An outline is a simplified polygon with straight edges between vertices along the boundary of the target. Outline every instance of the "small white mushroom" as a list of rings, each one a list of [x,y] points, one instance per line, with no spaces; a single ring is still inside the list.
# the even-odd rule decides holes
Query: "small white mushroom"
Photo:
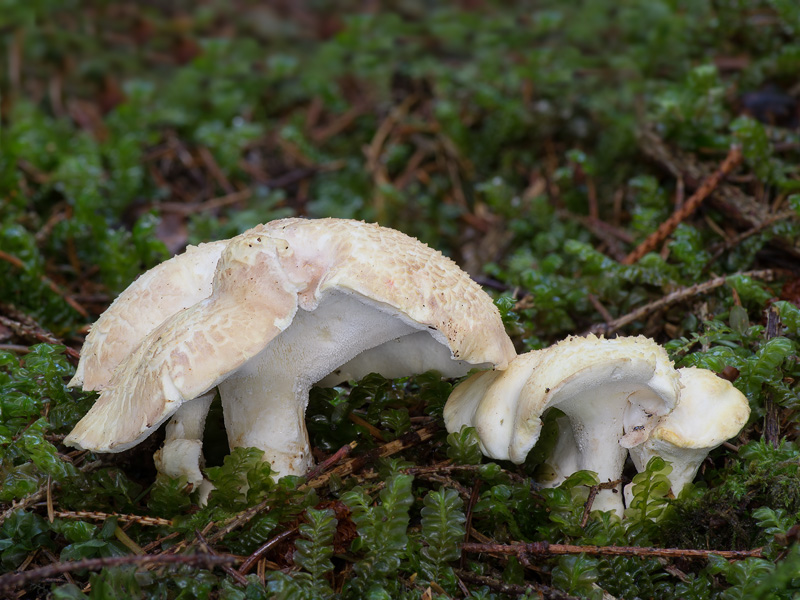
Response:
[[[628,448],[643,443],[660,417],[675,407],[679,386],[677,373],[662,347],[645,337],[619,338],[610,340],[589,336],[585,338],[572,337],[549,348],[517,356],[505,371],[477,373],[456,387],[445,406],[444,417],[448,431],[457,431],[464,425],[476,427],[484,454],[496,459],[505,459],[521,464],[540,436],[542,414],[551,407],[558,407],[568,418],[575,444],[564,442],[559,460],[551,458],[552,469],[562,478],[577,469],[595,471],[601,482],[614,481],[620,478]],[[614,490],[604,490],[599,493],[593,507],[600,510],[613,510],[621,515],[623,508],[618,485]]]
[[[310,386],[370,349],[386,350],[388,342],[403,338],[399,345],[421,356],[437,356],[432,364],[402,365],[400,370],[438,368],[446,361],[452,373],[464,374],[472,366],[504,368],[515,353],[491,299],[456,264],[425,245],[397,231],[353,221],[285,219],[257,227],[225,243],[215,271],[210,296],[174,313],[149,333],[119,365],[92,408],[66,439],[67,444],[103,452],[119,452],[137,444],[184,406],[186,424],[177,423],[160,457],[161,470],[192,474],[197,453],[185,440],[198,439],[207,406],[197,399],[219,386],[230,447],[253,446],[262,449],[278,474],[303,474],[312,463],[304,419]]]
[[[708,453],[739,433],[749,418],[750,410],[747,398],[728,381],[717,376],[709,370],[690,367],[678,369],[681,387],[677,407],[661,419],[646,442],[630,450],[631,457],[638,471],[643,471],[650,459],[658,455],[672,464],[672,472],[668,475],[673,494],[677,497],[687,483],[691,482]]]

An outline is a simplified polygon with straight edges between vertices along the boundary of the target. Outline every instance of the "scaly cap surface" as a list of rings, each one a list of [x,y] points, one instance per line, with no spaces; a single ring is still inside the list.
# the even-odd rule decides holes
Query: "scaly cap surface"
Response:
[[[69,383],[69,387],[82,386],[84,390],[100,390],[107,384],[116,368],[137,346],[148,334],[170,316],[211,295],[214,269],[228,240],[188,247],[186,251],[156,266],[143,274],[122,292],[92,326],[82,348],[80,361],[74,377]]]

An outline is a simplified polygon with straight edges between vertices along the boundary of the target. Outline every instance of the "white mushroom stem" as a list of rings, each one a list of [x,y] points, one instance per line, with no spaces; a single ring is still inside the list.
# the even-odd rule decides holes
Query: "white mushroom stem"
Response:
[[[636,395],[645,396],[641,386],[646,384],[648,377],[643,381],[634,373],[623,373],[624,369],[614,369],[618,373],[599,374],[595,368],[592,373],[578,374],[579,378],[572,385],[568,384],[554,393],[549,406],[556,406],[568,416],[578,453],[577,461],[569,452],[563,457],[570,463],[576,462],[579,470],[588,470],[596,473],[601,483],[616,481],[620,478],[627,455],[623,427],[625,420],[635,424],[637,433],[646,436],[655,423],[656,409],[649,413],[629,401],[629,397]],[[602,511],[609,510],[622,513],[621,485],[617,484],[613,489],[601,490],[594,501],[593,509]],[[598,375],[608,375],[607,379],[601,376],[599,384],[594,378]],[[567,466],[557,465],[560,471],[567,472]],[[622,380],[613,381],[616,376]]]
[[[576,444],[569,418],[562,414],[556,418],[554,424],[557,428],[557,436],[555,445],[550,456],[546,458],[537,475],[538,482],[546,487],[557,487],[570,475],[579,470],[580,452]]]
[[[195,487],[199,486],[204,480],[201,470],[204,464],[202,452],[202,441],[206,418],[216,392],[213,390],[181,405],[165,428],[166,435],[164,445],[154,455],[154,459],[158,472],[162,473],[174,478],[186,477],[188,483]]]
[[[237,372],[219,385],[230,447],[256,447],[263,450],[274,471],[281,475],[305,473],[313,463],[304,418],[310,388],[320,379],[363,351],[416,330],[389,307],[380,307],[354,295],[340,292],[328,292],[313,312],[299,310],[295,316],[292,326],[284,331]]]

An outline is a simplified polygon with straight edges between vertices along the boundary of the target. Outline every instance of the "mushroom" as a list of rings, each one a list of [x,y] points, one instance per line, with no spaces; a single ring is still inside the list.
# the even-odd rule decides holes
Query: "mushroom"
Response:
[[[391,229],[354,221],[286,219],[259,226],[225,243],[215,270],[210,295],[173,314],[152,330],[118,366],[93,407],[64,441],[71,445],[103,452],[119,452],[138,444],[179,409],[187,418],[175,425],[172,440],[199,440],[211,391],[218,386],[230,447],[253,446],[263,450],[274,471],[280,475],[305,473],[312,463],[304,416],[310,387],[340,367],[372,349],[387,350],[394,339],[409,352],[438,357],[433,364],[447,363],[451,373],[465,374],[472,366],[505,368],[515,352],[490,297],[450,260],[416,240]],[[188,472],[194,468],[196,452],[180,441],[167,456],[162,450],[158,467],[165,472]],[[426,364],[407,365],[418,370]]]
[[[750,414],[749,404],[746,397],[728,381],[719,377],[711,371],[693,367],[678,369],[681,387],[678,403],[675,409],[661,419],[643,444],[630,449],[630,455],[638,471],[643,471],[651,458],[658,456],[671,463],[672,471],[667,476],[670,481],[673,494],[676,498],[685,486],[694,479],[700,466],[710,451],[738,434],[747,422]]]
[[[550,459],[558,480],[577,469],[595,471],[601,482],[617,481],[620,477],[628,449],[644,442],[660,416],[669,413],[676,404],[679,387],[678,375],[662,347],[644,337],[605,339],[589,335],[585,338],[571,337],[547,349],[530,352],[516,357],[504,372],[484,372],[473,375],[454,389],[444,409],[444,418],[448,431],[457,431],[464,425],[476,427],[484,455],[521,464],[538,439],[542,426],[541,417],[548,408],[557,407],[568,417],[574,444],[567,441],[561,445],[558,460]],[[623,509],[619,485],[612,490],[601,490],[593,505],[596,510],[612,510],[621,515]]]

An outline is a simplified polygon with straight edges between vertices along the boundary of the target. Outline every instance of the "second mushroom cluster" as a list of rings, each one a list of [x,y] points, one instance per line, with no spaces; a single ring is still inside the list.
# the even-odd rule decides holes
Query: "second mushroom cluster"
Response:
[[[555,487],[577,470],[595,471],[601,483],[620,480],[628,452],[639,472],[656,455],[672,463],[671,484],[675,496],[693,479],[708,452],[739,433],[748,420],[750,411],[747,399],[731,383],[706,370],[694,368],[675,369],[663,348],[646,337],[599,338],[591,336],[571,337],[547,349],[534,351],[516,357],[505,371],[487,371],[473,375],[456,387],[445,406],[444,417],[448,431],[458,431],[463,425],[476,427],[483,453],[492,458],[522,463],[541,436],[543,413],[555,407],[564,414],[556,419],[559,434],[555,448],[547,462],[551,476],[543,484]],[[600,490],[592,508],[623,513],[623,492],[618,484],[612,489]]]

